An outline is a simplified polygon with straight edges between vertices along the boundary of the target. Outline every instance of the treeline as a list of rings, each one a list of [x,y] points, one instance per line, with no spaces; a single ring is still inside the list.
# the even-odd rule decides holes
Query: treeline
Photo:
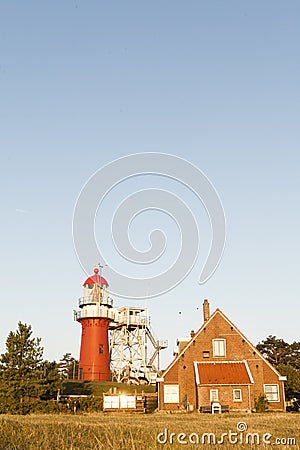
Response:
[[[78,367],[78,361],[72,357],[70,353],[66,353],[59,362],[43,360],[43,354],[44,350],[41,344],[41,339],[32,337],[32,326],[19,322],[16,332],[10,332],[6,341],[6,352],[0,356],[0,413],[26,413],[37,410],[57,408],[58,402],[53,403],[58,398],[65,380],[77,377]]]
[[[6,342],[6,352],[0,356],[0,414],[6,413],[15,414],[26,414],[32,412],[58,412],[97,411],[102,409],[102,398],[90,396],[86,398],[61,401],[60,395],[66,380],[77,379],[78,369],[78,361],[67,352],[58,362],[43,360],[43,349],[40,338],[34,338],[31,325],[24,324],[19,321],[17,330],[9,333]],[[262,354],[282,375],[286,375],[285,390],[287,400],[300,397],[300,342],[288,343],[271,335],[257,345],[257,348]]]
[[[276,367],[281,374],[287,376],[287,380],[285,383],[285,389],[286,399],[289,400],[295,398],[300,399],[300,342],[294,342],[290,344],[281,339],[279,339],[275,336],[270,335],[267,338],[257,345],[257,348],[268,361],[275,367]]]

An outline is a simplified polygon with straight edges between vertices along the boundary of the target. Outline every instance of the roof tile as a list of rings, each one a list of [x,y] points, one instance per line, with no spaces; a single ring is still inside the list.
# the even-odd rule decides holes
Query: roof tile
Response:
[[[200,385],[203,384],[207,385],[232,384],[236,385],[241,384],[252,384],[246,367],[245,362],[241,361],[239,362],[224,362],[202,363],[197,363],[196,370],[198,370]]]

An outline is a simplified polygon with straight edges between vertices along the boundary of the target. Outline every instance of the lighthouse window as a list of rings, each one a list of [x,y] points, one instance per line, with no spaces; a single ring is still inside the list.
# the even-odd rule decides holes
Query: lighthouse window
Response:
[[[103,354],[104,353],[103,344],[100,344],[99,347],[99,354]]]

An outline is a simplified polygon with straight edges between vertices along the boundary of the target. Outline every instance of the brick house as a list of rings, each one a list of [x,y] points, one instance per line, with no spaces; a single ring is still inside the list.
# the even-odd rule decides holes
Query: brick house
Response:
[[[159,410],[198,409],[203,412],[212,411],[217,412],[230,410],[249,411],[253,410],[255,399],[264,393],[267,397],[269,410],[285,410],[284,385],[285,378],[270,364],[238,329],[225,315],[219,308],[210,316],[209,304],[206,299],[203,305],[204,323],[196,333],[192,332],[190,339],[178,339],[178,352],[173,361],[163,373],[159,380]]]

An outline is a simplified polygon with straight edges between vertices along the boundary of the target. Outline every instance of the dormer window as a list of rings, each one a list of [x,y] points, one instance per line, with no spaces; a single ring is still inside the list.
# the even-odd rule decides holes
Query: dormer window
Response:
[[[226,355],[226,340],[224,339],[213,339],[213,356],[216,357],[225,357]]]

